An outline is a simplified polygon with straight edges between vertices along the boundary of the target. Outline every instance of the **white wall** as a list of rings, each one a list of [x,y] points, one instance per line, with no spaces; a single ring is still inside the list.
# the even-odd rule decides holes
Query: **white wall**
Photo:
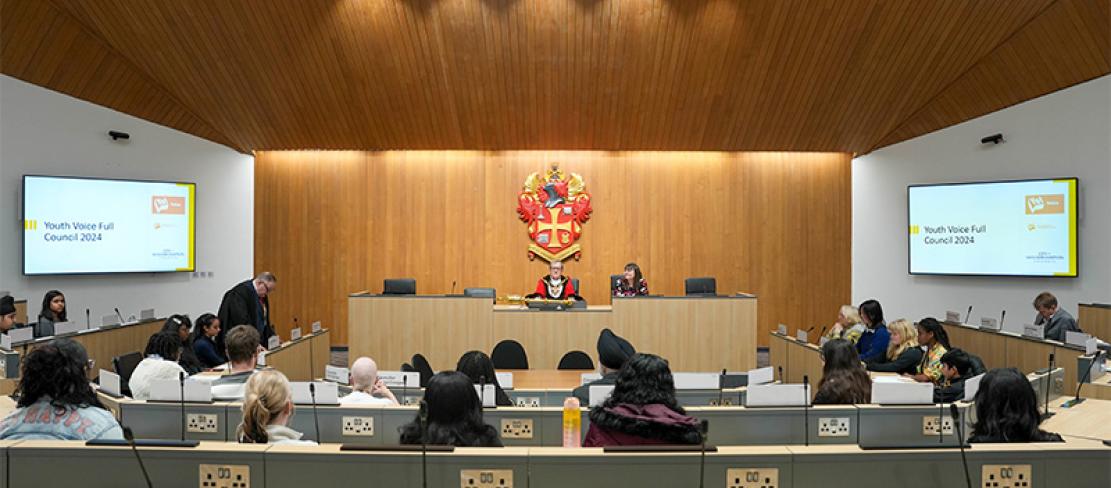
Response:
[[[94,322],[117,306],[126,317],[152,306],[161,317],[173,313],[188,313],[195,317],[206,311],[215,312],[225,289],[249,277],[253,270],[253,158],[217,144],[5,76],[0,76],[0,288],[28,301],[28,316],[34,321],[46,290],[58,288],[65,293],[71,320],[84,320],[84,310],[90,307]],[[190,273],[23,277],[21,256],[21,187],[23,174],[39,174],[182,181],[197,183],[197,271],[212,272],[213,277],[194,277]],[[131,133],[130,142],[114,143],[105,133],[110,129]]]
[[[853,213],[852,292],[854,303],[873,297],[881,302],[888,320],[901,317],[916,320],[926,316],[944,317],[945,310],[965,311],[969,305],[974,305],[971,322],[978,323],[981,316],[998,317],[1002,309],[1007,310],[1006,330],[1018,331],[1035,316],[1031,303],[1036,294],[1047,289],[1057,295],[1062,306],[1076,315],[1078,303],[1111,302],[1111,138],[1111,76],[1106,76],[856,158],[852,166]],[[907,273],[906,192],[907,184],[1053,177],[1075,176],[1080,178],[1080,257],[1079,278],[1015,278],[912,276]],[[999,145],[980,145],[980,137],[1002,132],[1007,142]]]

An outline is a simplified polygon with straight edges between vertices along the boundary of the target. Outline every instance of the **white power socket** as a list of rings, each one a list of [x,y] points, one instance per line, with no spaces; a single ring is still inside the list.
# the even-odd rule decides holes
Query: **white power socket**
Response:
[[[186,415],[186,421],[187,431],[191,433],[218,433],[218,419],[216,414],[199,414],[191,413]]]
[[[199,467],[199,488],[250,488],[250,468],[246,465],[225,465],[201,464]]]
[[[709,399],[709,406],[733,406],[733,401],[731,398],[723,397],[720,401],[717,399]]]
[[[517,397],[515,404],[517,407],[540,408],[540,397]]]
[[[954,425],[951,417],[923,416],[922,421],[923,426],[922,430],[923,436],[928,436],[949,435],[954,433]]]
[[[981,473],[981,486],[996,488],[1031,488],[1032,465],[983,465]]]
[[[850,418],[846,417],[840,417],[836,418],[819,418],[818,427],[818,437],[848,437],[850,434]]]
[[[533,439],[534,433],[534,423],[532,419],[501,419],[501,437],[508,439]]]
[[[513,488],[513,470],[461,470],[461,488]]]
[[[342,427],[341,436],[357,436],[374,437],[374,417],[349,416],[342,416]]]
[[[728,468],[726,474],[726,488],[778,488],[778,468]]]

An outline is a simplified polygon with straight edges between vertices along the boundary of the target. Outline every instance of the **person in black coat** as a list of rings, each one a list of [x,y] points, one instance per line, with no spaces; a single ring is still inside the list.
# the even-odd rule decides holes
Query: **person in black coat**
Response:
[[[220,351],[224,350],[225,329],[229,329],[239,325],[249,325],[254,327],[259,333],[261,345],[265,346],[271,336],[275,335],[270,319],[269,295],[275,290],[277,278],[270,272],[263,272],[253,279],[239,283],[225,293],[218,311],[218,318],[223,326],[216,338],[216,343]]]
[[[214,315],[210,313],[206,313],[197,318],[192,336],[193,349],[196,356],[201,363],[205,368],[214,368],[228,362],[223,350],[217,348],[214,339],[222,329],[219,319]]]
[[[589,387],[593,385],[615,385],[618,372],[624,365],[636,352],[631,343],[615,334],[608,328],[601,331],[597,344],[598,357],[601,368],[602,378],[580,386],[573,390],[572,395],[580,400],[580,405],[585,406],[589,404]]]
[[[193,347],[193,342],[191,334],[192,323],[188,316],[184,315],[176,314],[170,316],[166,321],[161,331],[172,333],[178,337],[181,342],[181,352],[178,363],[186,372],[190,376],[201,372],[204,368],[202,364],[194,352]]]

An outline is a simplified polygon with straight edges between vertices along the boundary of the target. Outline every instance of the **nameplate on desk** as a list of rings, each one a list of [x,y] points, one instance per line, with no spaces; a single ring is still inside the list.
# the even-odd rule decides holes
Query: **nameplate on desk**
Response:
[[[481,385],[475,384],[474,387],[476,394],[481,398],[483,407],[496,407],[496,390],[493,384],[489,384]]]
[[[84,328],[81,324],[74,322],[60,322],[55,324],[55,335],[62,335],[74,333],[84,329]]]
[[[945,315],[946,319],[945,318],[946,322],[953,323],[960,323],[961,321],[960,317],[960,313],[955,311],[946,311]]]
[[[745,407],[777,407],[802,406],[810,404],[810,390],[809,385],[797,384],[766,384],[762,385],[749,385],[745,397]]]
[[[291,382],[290,384],[293,397],[293,402],[298,405],[310,405],[314,403],[317,405],[338,405],[338,385],[332,382],[314,381],[313,383],[315,392],[310,392],[309,387],[310,382]],[[315,403],[313,396],[315,393]]]
[[[120,319],[117,315],[113,314],[102,315],[101,324],[104,327],[109,327],[121,325]]]
[[[152,309],[144,309],[140,310],[139,319],[145,321],[153,320],[155,317],[155,309],[151,308]]]
[[[101,369],[100,369],[98,374],[100,390],[110,396],[117,397],[121,396],[120,378],[118,374]]]
[[[872,386],[871,403],[885,405],[911,405],[932,404],[934,387],[933,383],[903,382],[874,382]]]
[[[27,342],[33,340],[33,328],[29,326],[23,328],[13,329],[9,331],[8,335],[10,338],[12,343],[18,343]]]
[[[721,377],[720,373],[704,373],[678,372],[673,374],[675,388],[679,390],[685,390],[706,389],[715,390],[719,388],[721,381]]]
[[[302,329],[300,328],[293,328],[291,331],[290,341],[296,341],[302,337]]]
[[[268,350],[272,350],[276,349],[281,346],[281,340],[279,336],[275,334],[268,339],[267,348]]]
[[[1044,330],[1044,324],[1024,324],[1023,331],[1023,336],[1036,339],[1045,339]]]
[[[604,403],[611,395],[616,385],[591,385],[588,389],[588,403],[590,407],[598,406]]]
[[[788,332],[787,331],[787,326],[784,324],[778,324],[777,329],[777,333],[781,335],[786,336]]]
[[[796,337],[799,342],[803,343],[807,343],[808,341],[808,335],[807,331],[800,329],[797,332]]]
[[[973,401],[978,389],[984,374],[981,374],[965,380],[965,387],[963,401]]]
[[[316,333],[318,333],[322,331],[322,325],[320,321],[316,321],[311,324],[311,332],[315,334]]]
[[[416,372],[388,371],[378,371],[378,377],[387,387],[396,388],[419,388],[420,384],[420,374]]]
[[[585,385],[594,381],[600,380],[602,377],[602,375],[598,373],[582,373],[580,377],[580,385]]]
[[[158,379],[152,381],[150,391],[150,400],[154,401],[169,402],[178,402],[182,401],[182,386],[178,379]],[[211,385],[209,382],[187,379],[184,384],[185,402],[212,403]]]
[[[981,318],[980,328],[988,330],[998,330],[999,328],[997,319],[993,318],[985,317]]]
[[[496,372],[497,383],[503,390],[508,389],[513,389],[513,373],[507,372]]]
[[[1098,341],[1095,337],[1090,337],[1084,342],[1085,352],[1086,355],[1090,355],[1095,354],[1098,348]]]
[[[325,380],[332,381],[343,384],[349,384],[350,372],[348,368],[338,367],[330,365],[325,365]],[[379,376],[380,380],[382,377],[381,372]]]
[[[1082,332],[1066,331],[1065,340],[1066,344],[1075,346],[1084,347],[1088,339],[1091,338],[1090,334],[1084,333]]]
[[[770,383],[774,381],[774,376],[775,372],[774,367],[767,367],[750,370],[747,373],[749,386]]]
[[[258,353],[257,364],[260,366],[267,366],[266,358],[267,352],[268,351],[262,351]]]
[[[0,348],[8,350],[12,350],[12,338],[7,333],[0,335]]]

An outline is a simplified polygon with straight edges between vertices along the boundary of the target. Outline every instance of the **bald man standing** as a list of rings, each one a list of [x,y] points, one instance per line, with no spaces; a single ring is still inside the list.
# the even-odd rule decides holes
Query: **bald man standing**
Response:
[[[372,359],[367,357],[360,357],[352,365],[350,373],[352,388],[352,393],[340,399],[340,404],[355,404],[372,405],[395,406],[400,404],[394,395],[378,377],[378,367]]]

